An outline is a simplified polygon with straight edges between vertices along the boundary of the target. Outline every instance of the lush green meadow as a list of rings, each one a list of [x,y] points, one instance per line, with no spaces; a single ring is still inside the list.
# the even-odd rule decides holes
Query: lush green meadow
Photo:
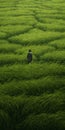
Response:
[[[0,0],[0,130],[65,130],[65,1],[63,0]],[[33,53],[33,59],[32,63],[28,64],[27,63],[27,53],[29,49],[31,49]]]

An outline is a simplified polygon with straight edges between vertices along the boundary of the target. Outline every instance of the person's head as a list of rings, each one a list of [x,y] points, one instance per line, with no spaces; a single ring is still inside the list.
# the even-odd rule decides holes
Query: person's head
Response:
[[[29,51],[30,52],[32,52],[30,48]]]

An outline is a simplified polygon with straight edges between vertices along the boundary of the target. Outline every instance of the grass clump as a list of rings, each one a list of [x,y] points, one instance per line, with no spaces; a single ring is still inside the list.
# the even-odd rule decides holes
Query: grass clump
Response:
[[[27,32],[28,30],[32,28],[32,26],[26,25],[21,26],[23,25],[9,25],[7,26],[1,26],[1,31],[5,31],[3,32],[6,33],[11,37],[11,35],[15,35]]]
[[[60,50],[65,49],[65,39],[63,38],[64,39],[56,40],[54,41],[49,43],[49,45],[54,46],[56,48]]]
[[[50,76],[59,76],[60,77],[65,75],[65,66],[64,65],[56,64],[58,63],[49,64],[45,63],[43,64],[39,65],[41,64],[34,64],[26,65],[28,64],[24,65],[25,64],[21,65],[18,64],[14,65],[16,64],[9,66],[0,67],[0,82],[2,82],[11,81],[12,79],[21,80],[25,80],[36,79],[40,79],[40,77],[44,77],[49,75]]]
[[[65,61],[65,51],[53,51],[52,54],[52,56],[50,52],[45,54],[43,55],[45,56],[41,56],[42,59],[48,61],[52,61],[60,63],[64,63]]]
[[[53,32],[54,33],[50,32],[44,32],[38,29],[34,29],[25,34],[19,35],[14,37],[14,36],[10,38],[9,37],[9,41],[11,41],[12,43],[12,41],[16,43],[19,43],[23,45],[29,44],[28,45],[32,44],[33,45],[34,44],[36,45],[40,44],[47,43],[52,40],[58,39],[58,38],[62,37],[62,34],[61,33],[57,33]]]
[[[8,129],[10,128],[10,118],[8,114],[4,111],[0,109],[0,129],[6,130],[5,129],[5,128]]]
[[[22,130],[26,129],[28,130],[32,129],[31,130],[35,129],[34,130],[38,129],[37,130],[41,129],[41,130],[45,129],[43,130],[50,130],[48,129],[53,130],[51,129],[56,130],[64,130],[65,128],[64,122],[63,121],[65,118],[64,117],[65,113],[61,112],[56,113],[54,116],[54,114],[50,115],[44,113],[39,115],[32,115],[27,118],[23,123],[22,126],[20,123],[17,128],[20,130],[21,130],[21,126],[22,128]],[[60,125],[59,123],[60,121]]]
[[[60,90],[58,91],[64,91],[65,81],[65,77],[60,78],[57,76],[58,77],[50,76],[49,77],[47,76],[45,77],[44,77],[41,79],[35,80],[35,79],[27,81],[26,79],[25,83],[23,79],[22,81],[17,81],[17,79],[14,80],[14,79],[7,84],[7,82],[3,83],[5,84],[0,84],[0,93],[7,95],[14,96],[18,96],[24,94],[29,96],[33,95],[31,96],[37,96],[35,95],[39,96],[44,93],[50,93],[48,94],[53,93],[59,90],[58,89]]]

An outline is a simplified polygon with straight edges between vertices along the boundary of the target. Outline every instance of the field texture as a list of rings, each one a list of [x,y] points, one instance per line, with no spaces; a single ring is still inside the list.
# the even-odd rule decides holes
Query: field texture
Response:
[[[0,130],[65,130],[65,0],[0,0]],[[33,53],[33,60],[31,64],[27,64],[27,53],[29,49],[31,49]]]

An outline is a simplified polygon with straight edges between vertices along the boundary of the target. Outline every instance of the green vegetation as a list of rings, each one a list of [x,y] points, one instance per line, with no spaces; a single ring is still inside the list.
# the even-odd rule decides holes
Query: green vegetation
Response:
[[[63,0],[10,0],[0,0],[0,130],[65,130],[65,1]],[[33,53],[33,59],[32,63],[28,64],[27,63],[27,53],[29,49],[31,49]]]

